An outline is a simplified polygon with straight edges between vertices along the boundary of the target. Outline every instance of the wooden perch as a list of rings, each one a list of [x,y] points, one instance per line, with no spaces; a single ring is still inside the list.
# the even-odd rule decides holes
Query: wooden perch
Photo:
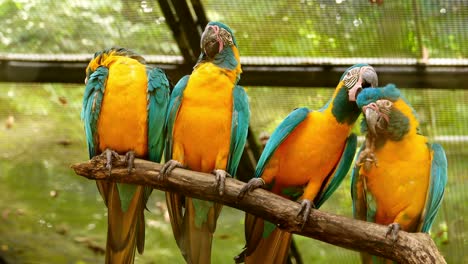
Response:
[[[214,175],[181,169],[175,169],[171,175],[164,181],[158,180],[159,171],[162,165],[157,163],[136,159],[134,170],[129,174],[123,161],[115,161],[111,176],[105,166],[104,158],[98,156],[87,162],[71,165],[76,173],[89,179],[100,180],[107,180],[125,183],[145,185],[164,191],[172,191],[196,198],[213,201],[224,204],[263,218],[275,224],[279,227],[289,232],[309,237],[335,245],[349,249],[366,252],[394,260],[400,263],[446,263],[429,235],[422,233],[408,233],[401,230],[398,234],[398,239],[394,242],[386,236],[387,228],[385,226],[352,219],[318,210],[312,210],[307,223],[301,231],[301,220],[296,216],[301,206],[296,202],[288,200],[262,189],[258,189],[246,195],[243,200],[238,201],[237,196],[244,183],[230,178],[226,180],[224,196],[219,196],[214,187]]]

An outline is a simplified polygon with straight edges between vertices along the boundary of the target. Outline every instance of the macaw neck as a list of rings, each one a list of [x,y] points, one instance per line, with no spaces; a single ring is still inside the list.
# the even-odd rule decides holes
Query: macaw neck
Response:
[[[96,68],[100,66],[104,66],[104,67],[108,68],[115,62],[119,59],[123,57],[124,56],[111,55],[103,54],[102,56],[101,54],[101,59],[97,59],[96,58],[95,63],[100,64],[96,66]]]
[[[420,134],[420,126],[416,111],[412,108],[410,104],[402,97],[399,98],[399,99],[394,102],[394,107],[398,110],[408,119],[409,123],[409,132],[407,133],[414,134]]]
[[[235,79],[236,84],[240,78],[240,75],[242,72],[240,61],[239,52],[235,45],[225,48],[219,53],[211,60],[206,60],[206,56],[203,52],[194,68],[197,69],[201,65],[207,63],[211,63],[221,68],[230,75],[234,74],[236,78]]]
[[[355,123],[360,114],[360,111],[355,102],[350,102],[348,98],[348,92],[346,88],[341,81],[329,102],[321,109],[321,111],[330,112],[334,117],[338,123],[344,123],[351,126]]]
[[[218,66],[211,62],[204,62],[197,65],[190,76],[188,88],[199,87],[204,87],[205,91],[211,90],[212,94],[219,90],[219,88],[223,88],[228,87],[232,91],[237,81],[237,76],[235,71],[230,70],[218,67]],[[195,83],[197,85],[191,85]]]
[[[237,84],[240,78],[240,73],[242,72],[240,67],[240,63],[237,64],[236,68],[232,69],[221,67],[213,61],[202,61],[195,66],[193,71],[192,74],[202,72],[207,75],[210,76],[217,72],[217,70],[219,70],[221,74],[229,78],[229,79],[233,84]]]
[[[384,145],[387,141],[391,141],[396,143],[401,142],[412,137],[419,137],[419,122],[414,114],[414,110],[401,98],[394,102],[392,109],[389,115],[389,122],[385,130],[378,133],[376,140],[376,147],[379,148]]]

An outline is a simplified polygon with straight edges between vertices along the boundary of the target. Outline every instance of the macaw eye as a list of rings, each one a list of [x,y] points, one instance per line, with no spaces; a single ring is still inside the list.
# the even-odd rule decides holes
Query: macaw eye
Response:
[[[364,80],[361,85],[362,85],[363,90],[364,89],[370,87],[372,87],[372,85],[368,82],[365,80]]]
[[[224,29],[221,28],[220,33],[219,32],[221,39],[222,37],[223,42],[229,46],[233,44],[233,41],[232,36],[229,32]]]
[[[384,99],[379,99],[381,100],[377,100],[376,102],[379,107],[388,109],[392,107],[393,103],[391,101]]]

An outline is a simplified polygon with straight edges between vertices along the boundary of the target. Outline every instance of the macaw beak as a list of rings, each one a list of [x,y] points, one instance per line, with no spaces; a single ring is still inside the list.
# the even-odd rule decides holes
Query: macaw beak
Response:
[[[380,118],[380,113],[378,107],[374,102],[370,104],[363,107],[363,111],[366,119],[367,126],[369,131],[372,135],[376,135],[376,127],[378,122]]]
[[[208,25],[202,34],[200,45],[201,43],[201,48],[206,55],[210,58],[212,58],[217,54],[223,50],[224,46],[223,42],[219,34],[220,30],[219,26],[215,25]]]
[[[348,100],[351,102],[355,102],[358,95],[364,88],[371,87],[377,87],[378,83],[378,78],[376,73],[373,67],[369,66],[365,66],[360,69],[359,78],[355,85],[348,91]]]

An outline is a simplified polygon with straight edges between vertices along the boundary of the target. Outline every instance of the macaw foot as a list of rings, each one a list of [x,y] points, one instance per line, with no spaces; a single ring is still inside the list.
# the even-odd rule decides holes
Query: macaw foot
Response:
[[[109,171],[109,176],[111,175],[112,163],[113,159],[119,159],[119,154],[113,150],[109,149],[106,149],[105,151],[101,153],[101,157],[102,156],[106,157],[106,167]]]
[[[134,151],[128,151],[125,155],[124,162],[128,163],[127,164],[127,168],[129,174],[130,173],[134,167],[134,163],[135,155]]]
[[[219,169],[215,169],[212,173],[213,174],[216,176],[215,182],[216,181],[214,186],[216,190],[218,190],[220,196],[222,196],[224,194],[225,184],[226,177],[232,177],[231,175],[224,170]]]
[[[244,198],[245,194],[252,191],[265,185],[265,181],[261,178],[254,178],[250,180],[249,179],[248,183],[243,186],[238,195],[238,199],[240,200]]]
[[[400,225],[397,223],[393,223],[389,225],[388,224],[388,229],[386,233],[386,238],[389,235],[391,235],[391,238],[393,242],[397,242],[396,241],[398,237],[398,233],[400,229]]]
[[[246,250],[245,248],[240,254],[234,257],[234,260],[236,264],[243,263],[245,262],[245,258]]]
[[[356,166],[360,166],[364,165],[364,169],[365,171],[369,171],[370,170],[372,165],[375,164],[376,168],[378,166],[378,162],[374,152],[370,149],[365,148],[360,154],[356,162]]]
[[[301,208],[297,215],[297,217],[301,216],[302,214],[302,224],[301,229],[303,229],[308,220],[310,213],[312,208],[315,208],[315,206],[311,201],[307,199],[303,199],[301,203]]]
[[[158,180],[165,180],[170,173],[176,168],[184,168],[183,164],[175,160],[170,160],[164,164],[160,171],[160,173],[158,177]]]

